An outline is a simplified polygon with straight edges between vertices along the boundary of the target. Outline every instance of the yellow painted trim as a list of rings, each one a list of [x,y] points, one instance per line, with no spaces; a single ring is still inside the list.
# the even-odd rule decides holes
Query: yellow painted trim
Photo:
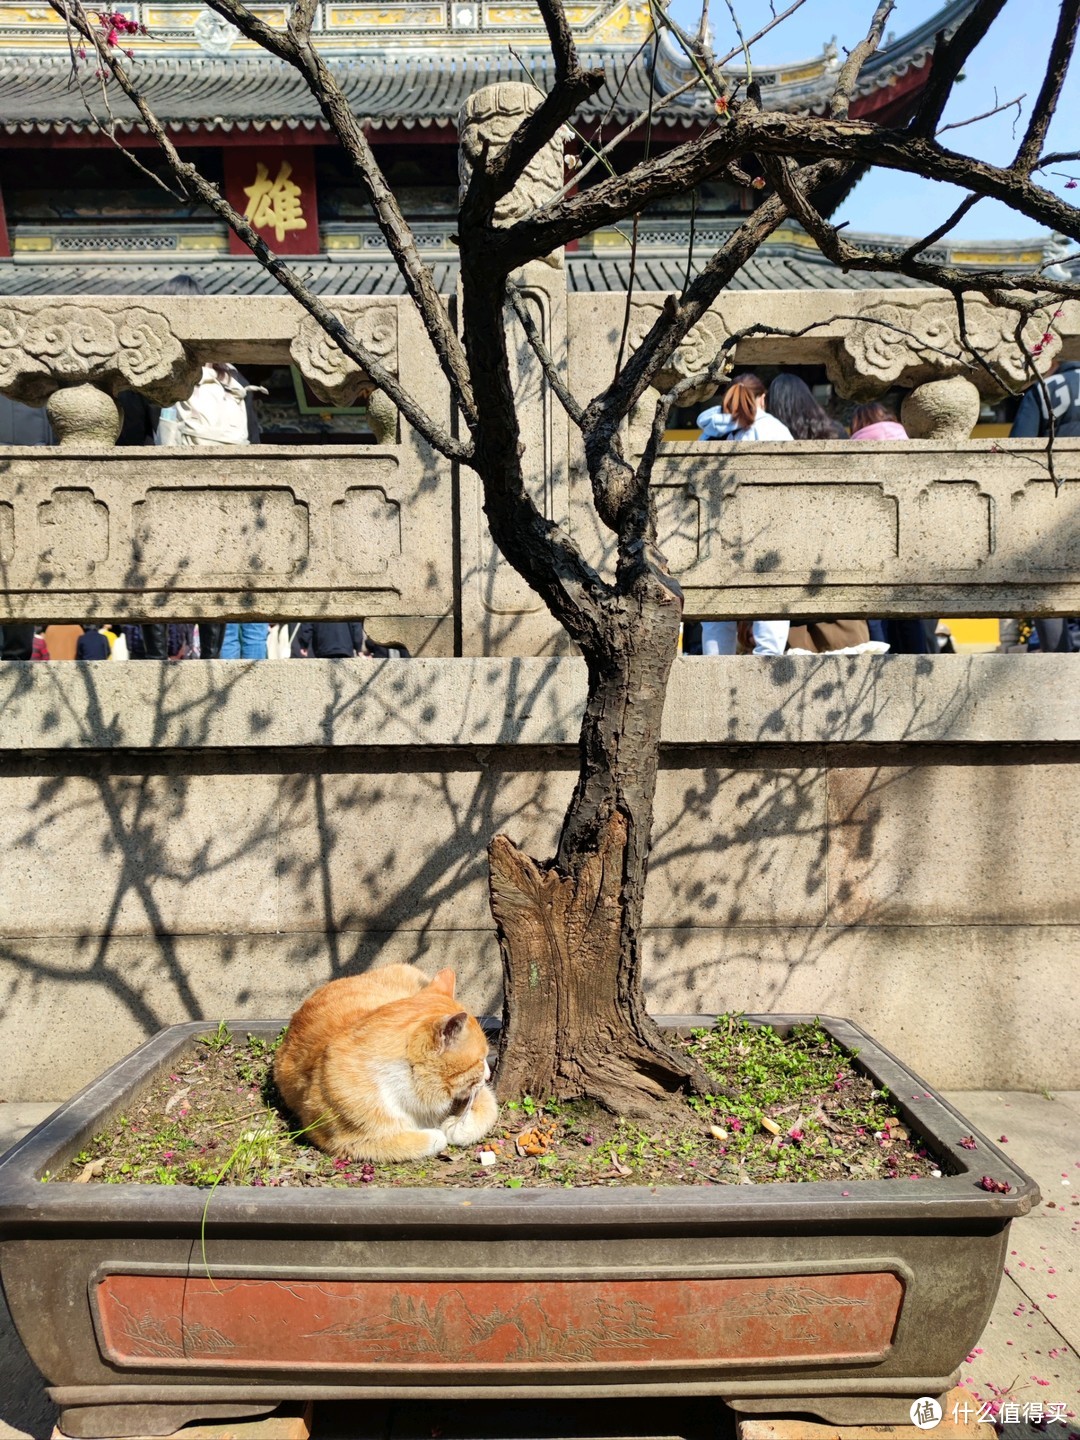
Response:
[[[805,232],[782,228],[774,231],[765,243],[785,243],[794,245],[800,248],[816,249],[817,245],[813,238]]]
[[[52,238],[47,236],[20,237],[16,235],[13,242],[13,251],[18,252],[45,252],[53,250],[54,246]]]
[[[224,252],[228,250],[228,238],[223,235],[180,235],[177,240],[176,248],[180,251],[190,252],[201,251]]]
[[[781,71],[779,75],[779,83],[789,83],[816,78],[822,75],[825,69],[824,61],[819,61],[789,70]]]
[[[1031,251],[1007,253],[951,250],[950,255],[951,262],[958,263],[994,265],[1017,264],[1041,264],[1045,258],[1042,251]]]
[[[360,249],[362,244],[360,235],[340,234],[330,234],[323,237],[323,243],[325,251],[355,251]]]

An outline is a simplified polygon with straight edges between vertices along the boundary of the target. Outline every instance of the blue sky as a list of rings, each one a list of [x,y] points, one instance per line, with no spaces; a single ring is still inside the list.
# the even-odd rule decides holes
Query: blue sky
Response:
[[[1054,0],[1010,0],[965,68],[966,80],[957,86],[943,123],[965,120],[1027,92],[1018,122],[1015,109],[942,136],[943,145],[1004,165],[1012,159],[1040,85],[1059,7]],[[834,218],[847,222],[853,231],[903,235],[925,234],[944,220],[964,195],[957,188],[895,172],[872,171],[860,182]],[[863,36],[873,12],[875,0],[805,0],[804,6],[755,46],[752,55],[765,66],[812,58],[835,35],[842,52]],[[1013,239],[1043,234],[1040,225],[994,201],[982,200],[960,223],[954,236],[973,239]],[[1080,61],[1077,57],[1067,81],[1047,141],[1051,150],[1080,151]],[[899,0],[887,27],[898,37],[920,25],[941,9],[941,0]],[[768,0],[734,0],[744,34],[753,34],[771,17]],[[713,0],[711,13],[717,51],[722,54],[738,43],[727,7]],[[701,8],[690,0],[673,0],[670,13],[683,24],[694,27]],[[1063,176],[1042,177],[1047,187],[1076,203],[1080,190],[1065,192]],[[1080,166],[1068,167],[1080,179]]]

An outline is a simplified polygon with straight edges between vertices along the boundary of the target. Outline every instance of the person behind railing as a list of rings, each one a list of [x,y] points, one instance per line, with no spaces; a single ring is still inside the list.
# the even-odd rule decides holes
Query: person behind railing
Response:
[[[364,626],[359,622],[304,622],[297,633],[296,640],[301,656],[315,658],[352,658],[363,653],[365,641]]]
[[[794,438],[786,426],[766,409],[767,391],[761,379],[750,372],[735,376],[722,397],[721,405],[707,409],[698,416],[697,422],[702,431],[701,441],[785,441]],[[737,653],[737,621],[702,621],[702,655],[733,655]],[[789,622],[754,620],[752,624],[753,654],[758,655],[779,655],[784,653],[788,641]]]
[[[768,388],[767,401],[768,412],[784,424],[794,439],[847,439],[847,433],[843,425],[829,415],[819,403],[808,385],[799,377],[784,372],[775,377]]]
[[[782,372],[769,385],[767,401],[769,412],[783,422],[795,440],[812,440],[847,439],[847,433],[843,426],[829,415],[819,403],[808,385],[799,377]],[[861,619],[818,618],[790,626],[787,649],[817,653],[826,653],[868,645],[871,638],[868,621]]]
[[[118,445],[153,445],[186,448],[213,445],[258,444],[261,437],[253,393],[266,393],[263,387],[250,385],[232,364],[218,362],[204,365],[199,380],[188,399],[161,409],[133,391],[118,396],[125,419]],[[264,622],[218,623],[199,622],[199,652],[202,658],[266,659],[268,626]],[[171,659],[167,625],[159,624],[142,626],[145,658]],[[191,275],[173,276],[158,293],[174,296],[196,296],[204,293],[201,283]]]
[[[887,642],[892,653],[903,654],[938,654],[936,635],[937,622],[924,620],[918,617],[901,617],[871,622],[871,629],[880,625],[883,639]],[[858,407],[853,413],[851,440],[860,442],[905,440],[909,438],[905,428],[882,402],[872,402]]]
[[[107,627],[103,625],[86,627],[76,646],[76,659],[86,661],[109,660],[111,652],[111,645],[105,632]]]

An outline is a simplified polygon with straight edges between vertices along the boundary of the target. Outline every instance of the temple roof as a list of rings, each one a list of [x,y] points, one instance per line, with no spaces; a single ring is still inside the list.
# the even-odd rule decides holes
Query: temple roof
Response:
[[[323,0],[316,24],[319,48],[334,71],[354,112],[375,126],[453,125],[464,100],[479,87],[502,80],[532,80],[543,90],[553,82],[553,65],[537,7],[480,0],[410,0],[398,10],[364,3],[342,7]],[[325,123],[305,83],[291,67],[252,46],[208,9],[137,0],[123,9],[149,27],[150,38],[134,40],[133,73],[159,116],[172,130],[325,130]],[[73,83],[71,57],[63,24],[50,9],[29,8],[18,0],[0,0],[0,125],[11,135],[94,129],[78,84]],[[567,7],[583,64],[605,69],[609,82],[581,113],[583,120],[609,112],[617,122],[641,113],[648,105],[653,72],[650,9],[638,0],[595,0]],[[885,112],[918,89],[936,34],[956,29],[976,0],[951,0],[922,26],[888,44],[863,66],[852,114]],[[812,112],[824,106],[841,60],[832,44],[816,59],[756,72],[767,107]],[[681,51],[664,33],[658,46],[655,95],[668,95],[695,73]],[[698,124],[712,115],[710,96],[698,90],[660,109],[655,120],[669,127]],[[110,93],[110,108],[124,130],[135,128],[135,112],[122,95]],[[88,69],[83,83],[96,112],[104,117],[99,88]],[[260,16],[270,24],[284,24],[284,6],[259,6]],[[744,67],[732,66],[732,79],[745,75]]]

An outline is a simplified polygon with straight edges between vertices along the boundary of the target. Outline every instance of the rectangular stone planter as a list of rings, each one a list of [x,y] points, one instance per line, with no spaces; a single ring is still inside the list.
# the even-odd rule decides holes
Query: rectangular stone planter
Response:
[[[184,1186],[41,1184],[138,1095],[207,1024],[176,1025],[154,1037],[61,1108],[0,1161],[0,1273],[14,1321],[73,1437],[166,1434],[193,1418],[263,1413],[284,1400],[413,1397],[715,1395],[743,1413],[811,1413],[837,1425],[905,1420],[914,1397],[944,1395],[989,1318],[1001,1275],[1010,1221],[1039,1201],[1036,1185],[894,1057],[849,1020],[825,1019],[825,1028],[896,1101],[907,1126],[927,1138],[947,1172],[941,1180],[564,1190],[218,1188],[205,1220],[208,1277],[199,1246],[207,1192]],[[282,1022],[239,1022],[237,1032],[275,1034]],[[1007,1194],[985,1192],[978,1183],[986,1172],[1011,1186]],[[756,1017],[782,1031],[806,1016]],[[661,1017],[666,1025],[708,1024],[706,1017]],[[957,1144],[974,1132],[976,1151]]]

